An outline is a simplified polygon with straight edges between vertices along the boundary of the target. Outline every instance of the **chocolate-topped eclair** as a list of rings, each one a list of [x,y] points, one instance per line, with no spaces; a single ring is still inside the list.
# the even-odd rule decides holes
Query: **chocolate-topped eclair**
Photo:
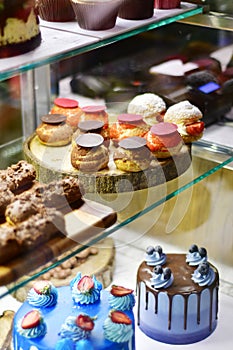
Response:
[[[51,208],[46,208],[46,212],[36,214],[31,216],[26,220],[22,222],[15,226],[6,225],[0,227],[0,264],[5,263],[21,254],[32,250],[36,248],[41,244],[46,242],[57,234],[66,234],[65,222],[63,214],[55,209]]]
[[[21,188],[26,187],[31,185],[36,178],[36,172],[33,166],[25,161],[23,160],[22,160],[17,163],[12,165],[5,170],[0,171],[0,181],[3,182],[7,183],[8,187],[8,189],[14,193]]]
[[[8,185],[6,182],[0,182],[0,216],[3,216],[5,212],[7,205],[10,204],[14,197],[14,194],[9,190]]]

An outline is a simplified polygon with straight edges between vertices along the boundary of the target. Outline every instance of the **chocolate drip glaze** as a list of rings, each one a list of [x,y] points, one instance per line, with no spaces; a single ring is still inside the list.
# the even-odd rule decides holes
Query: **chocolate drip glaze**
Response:
[[[174,276],[174,283],[168,288],[157,289],[152,287],[150,282],[151,274],[153,270],[153,266],[148,266],[144,261],[139,267],[137,277],[137,291],[139,294],[139,303],[138,310],[140,309],[140,296],[141,292],[139,284],[144,283],[146,287],[145,304],[146,311],[148,309],[149,293],[153,294],[155,301],[155,313],[158,313],[159,309],[158,300],[158,295],[162,292],[167,294],[169,301],[168,330],[171,330],[173,299],[175,295],[181,295],[184,300],[184,317],[183,315],[184,324],[183,322],[184,330],[187,328],[188,306],[189,295],[196,294],[197,298],[197,324],[200,323],[201,310],[200,309],[202,292],[207,289],[209,290],[210,296],[209,330],[212,331],[212,321],[214,305],[213,304],[213,295],[216,290],[218,296],[219,277],[217,269],[213,265],[209,264],[215,273],[215,278],[211,285],[202,287],[192,281],[191,277],[196,267],[190,266],[186,263],[186,254],[167,254],[167,259],[166,264],[162,267],[170,267]],[[215,317],[217,320],[218,308],[218,298],[217,296],[215,308],[216,312]],[[138,326],[140,324],[140,312],[138,311]]]

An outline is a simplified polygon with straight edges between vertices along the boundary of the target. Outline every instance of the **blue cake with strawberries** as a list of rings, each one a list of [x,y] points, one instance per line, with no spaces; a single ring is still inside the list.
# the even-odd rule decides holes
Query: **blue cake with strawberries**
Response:
[[[133,310],[135,303],[135,298],[132,290],[121,286],[113,285],[110,291],[102,289],[102,284],[93,276],[82,275],[79,272],[76,277],[71,281],[69,286],[65,286],[56,288],[48,281],[37,281],[29,291],[27,299],[18,310],[14,318],[13,335],[14,350],[99,350],[135,350],[135,324]]]

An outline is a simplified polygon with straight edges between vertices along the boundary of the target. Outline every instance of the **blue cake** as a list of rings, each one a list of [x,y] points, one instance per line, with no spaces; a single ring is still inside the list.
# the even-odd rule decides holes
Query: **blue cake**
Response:
[[[145,258],[138,269],[137,276],[138,320],[139,327],[147,336],[158,341],[171,344],[188,344],[198,342],[212,334],[217,326],[218,304],[219,275],[217,269],[213,265],[208,262],[207,253],[206,249],[193,244],[190,248],[188,254],[165,254],[160,246],[155,247],[151,246],[147,247]]]
[[[65,286],[56,288],[48,281],[37,281],[28,293],[27,301],[24,302],[15,315],[13,330],[13,338],[14,350],[29,350],[32,348],[35,350],[101,350],[105,349],[112,350],[135,350],[135,328],[134,317],[132,309],[135,304],[135,300],[133,290],[120,286],[113,285],[110,291],[102,290],[102,284],[93,276],[82,276],[79,272],[76,277],[71,281],[69,286]]]

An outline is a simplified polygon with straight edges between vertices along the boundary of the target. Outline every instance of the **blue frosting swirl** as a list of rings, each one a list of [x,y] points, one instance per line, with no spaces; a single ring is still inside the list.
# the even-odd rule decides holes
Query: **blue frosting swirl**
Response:
[[[47,294],[39,294],[33,289],[35,288],[31,288],[28,293],[27,299],[30,305],[34,306],[35,307],[49,307],[54,306],[57,302],[58,295],[57,288],[51,285],[51,289],[49,293]]]
[[[159,274],[154,274],[153,272],[151,279],[150,278],[151,284],[154,288],[160,289],[158,288],[166,288],[170,287],[173,282],[174,278],[174,277],[172,273],[169,279],[165,279],[163,273]]]
[[[196,269],[192,275],[192,280],[200,286],[202,287],[203,286],[211,285],[215,278],[215,273],[214,271],[210,266],[209,269],[207,273],[205,274],[204,275],[199,272],[198,268]]]
[[[147,265],[152,266],[161,265],[165,264],[166,260],[166,254],[164,253],[163,252],[160,256],[159,252],[155,251],[154,250],[153,254],[145,254],[145,261]]]
[[[111,318],[109,316],[105,321],[103,325],[104,333],[105,338],[112,342],[121,343],[128,342],[131,338],[133,335],[133,329],[132,324],[129,325],[120,323],[116,323],[112,322]]]
[[[191,266],[196,266],[203,262],[206,262],[207,260],[207,256],[201,257],[200,253],[198,251],[196,252],[189,252],[186,256],[186,262]]]
[[[41,317],[40,324],[37,326],[32,328],[24,329],[21,326],[23,318],[18,322],[17,329],[19,333],[20,334],[25,337],[28,338],[38,338],[43,336],[46,334],[47,330],[46,324],[44,322],[42,318]]]
[[[110,292],[109,297],[109,304],[113,309],[125,311],[126,310],[132,310],[135,304],[135,298],[133,294],[132,293],[124,296],[121,296],[117,297],[113,295]]]
[[[71,291],[73,300],[77,303],[82,304],[92,304],[100,300],[100,293],[102,289],[102,285],[93,275],[92,279],[94,283],[94,288],[93,288],[87,292],[80,291],[77,286],[81,278],[82,278],[81,273],[78,273],[74,279],[70,282]]]
[[[76,316],[68,316],[65,321],[63,325],[61,327],[59,334],[61,337],[62,338],[67,338],[72,340],[76,342],[82,339],[86,339],[90,334],[90,331],[86,331],[80,328],[76,323]]]

